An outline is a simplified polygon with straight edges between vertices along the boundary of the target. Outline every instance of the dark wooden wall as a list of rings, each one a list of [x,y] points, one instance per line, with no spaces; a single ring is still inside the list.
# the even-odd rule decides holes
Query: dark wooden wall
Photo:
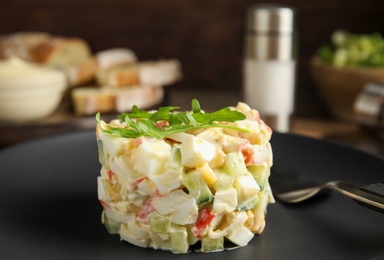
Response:
[[[68,36],[79,36],[87,40],[94,52],[115,47],[128,47],[135,51],[141,61],[160,58],[179,58],[183,64],[184,80],[176,87],[190,89],[241,90],[242,84],[242,67],[245,14],[246,8],[261,1],[254,0],[97,0],[0,0],[0,35],[21,31],[41,31]],[[323,107],[317,95],[308,67],[309,60],[318,46],[328,40],[332,31],[336,29],[344,29],[357,33],[384,32],[384,0],[282,0],[268,2],[287,5],[296,8],[298,13],[299,51],[296,108],[297,114],[308,115],[320,115]]]

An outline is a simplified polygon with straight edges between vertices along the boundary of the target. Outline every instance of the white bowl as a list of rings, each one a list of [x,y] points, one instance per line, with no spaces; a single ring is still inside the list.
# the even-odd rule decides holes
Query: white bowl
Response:
[[[60,104],[63,94],[64,88],[57,86],[53,86],[49,87],[37,89],[14,91],[0,91],[0,120],[7,121],[28,121],[40,119],[48,116],[54,112]]]
[[[5,121],[29,121],[43,118],[51,114],[56,110],[60,103],[67,85],[64,73],[58,70],[54,69],[27,63],[17,59],[12,59],[0,62],[0,120]]]

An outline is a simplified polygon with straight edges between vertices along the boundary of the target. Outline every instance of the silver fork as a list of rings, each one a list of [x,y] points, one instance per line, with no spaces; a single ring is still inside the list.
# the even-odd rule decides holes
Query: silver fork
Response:
[[[384,184],[380,183],[376,183],[367,185],[344,181],[330,181],[323,184],[319,184],[308,178],[304,175],[295,170],[285,167],[282,163],[275,160],[274,164],[271,169],[270,182],[274,196],[283,203],[297,203],[321,194],[328,193],[331,189],[351,198],[356,202],[361,205],[380,212],[384,214]]]

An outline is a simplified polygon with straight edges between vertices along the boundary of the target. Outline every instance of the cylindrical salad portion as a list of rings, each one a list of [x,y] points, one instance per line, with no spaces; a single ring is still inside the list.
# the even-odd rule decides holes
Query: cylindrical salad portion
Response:
[[[192,111],[179,112],[177,107],[162,107],[155,111],[144,111],[133,106],[131,113],[124,113],[107,124],[97,115],[97,126],[96,133],[101,170],[98,179],[98,197],[103,208],[102,221],[110,234],[120,234],[121,239],[138,246],[172,251],[174,253],[186,253],[192,250],[203,252],[221,251],[227,248],[246,246],[255,235],[263,232],[267,206],[274,201],[268,179],[272,162],[272,151],[270,141],[272,131],[260,118],[259,113],[244,103],[238,103],[236,107],[229,107],[210,113],[202,111],[197,100],[192,100]]]

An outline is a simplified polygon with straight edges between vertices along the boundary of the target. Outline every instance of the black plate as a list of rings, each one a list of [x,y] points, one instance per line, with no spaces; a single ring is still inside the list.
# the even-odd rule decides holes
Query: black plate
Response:
[[[384,256],[384,215],[357,205],[354,201],[336,193],[297,205],[284,205],[278,202],[268,207],[267,224],[263,234],[254,238],[248,246],[236,250],[206,254],[193,253],[185,255],[174,255],[168,252],[140,248],[120,241],[118,235],[109,235],[100,221],[101,207],[97,199],[96,179],[100,170],[94,131],[85,131],[66,134],[39,139],[11,147],[0,151],[1,180],[0,195],[0,259],[111,259],[221,259],[377,259]],[[326,181],[336,179],[346,179],[365,183],[384,182],[384,161],[377,157],[340,145],[298,136],[274,133],[272,140],[274,155],[281,160],[291,163],[301,171],[318,181]]]

